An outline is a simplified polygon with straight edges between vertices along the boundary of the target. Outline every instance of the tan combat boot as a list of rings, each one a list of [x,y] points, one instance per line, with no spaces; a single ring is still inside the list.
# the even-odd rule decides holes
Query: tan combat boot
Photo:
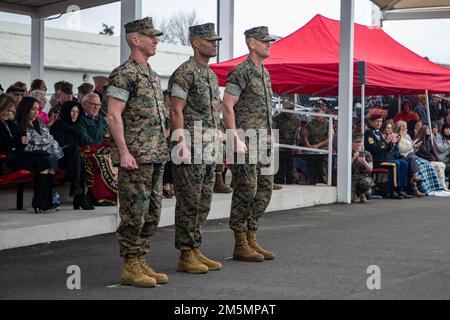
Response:
[[[273,185],[272,189],[275,190],[281,190],[283,187],[281,185],[277,184],[273,184]]]
[[[197,260],[207,266],[209,271],[219,270],[222,268],[222,264],[221,263],[210,259],[203,255],[199,248],[196,248],[192,251],[194,251],[194,255],[196,256]]]
[[[265,260],[271,260],[275,258],[275,254],[272,252],[266,250],[259,246],[256,240],[256,231],[254,230],[248,230],[247,233],[247,239],[250,247],[260,254],[263,255]]]
[[[168,276],[165,274],[156,272],[155,270],[148,265],[145,259],[144,255],[138,257],[141,269],[142,269],[143,273],[150,277],[155,279],[158,285],[159,284],[164,284],[168,282]]]
[[[359,195],[360,201],[362,203],[367,203],[368,200],[367,199],[366,195],[363,193]]]
[[[215,175],[215,179],[214,192],[217,193],[230,193],[233,191],[230,187],[226,186],[223,180],[222,175],[221,173],[216,173]]]
[[[121,283],[124,285],[130,285],[138,287],[156,287],[156,281],[154,278],[150,277],[143,272],[140,265],[138,258],[131,258],[129,259],[125,259],[125,261],[122,272],[122,276]]]
[[[416,197],[423,197],[427,194],[425,194],[419,191],[417,186],[417,182],[421,181],[415,174],[411,179],[410,183],[411,185],[411,189]]]
[[[177,271],[181,272],[194,273],[194,274],[207,273],[208,271],[208,266],[207,266],[199,261],[195,255],[193,250],[182,250],[181,252],[180,250],[180,255],[178,263]]]
[[[233,258],[234,260],[238,260],[252,262],[260,262],[264,261],[264,256],[261,254],[257,252],[252,248],[250,247],[247,241],[246,233],[242,232],[243,233],[236,233],[234,234],[235,238],[235,246],[233,254]]]

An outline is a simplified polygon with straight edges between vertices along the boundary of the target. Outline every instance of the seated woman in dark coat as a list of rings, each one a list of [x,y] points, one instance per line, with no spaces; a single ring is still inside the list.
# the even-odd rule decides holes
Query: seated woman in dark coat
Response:
[[[26,170],[35,174],[34,185],[34,193],[32,205],[36,213],[40,212],[44,212],[53,208],[52,199],[53,176],[56,168],[55,162],[47,152],[35,151],[30,152],[26,151],[26,146],[32,142],[30,137],[24,132],[20,130],[10,118],[15,106],[14,99],[3,93],[0,97],[0,153],[7,155],[6,161],[0,165],[0,171],[4,172],[22,170]],[[29,97],[25,97],[18,106],[16,114],[23,124],[30,123],[37,117],[39,104],[35,99]]]
[[[64,103],[61,108],[60,119],[53,124],[50,130],[52,135],[62,148],[65,156],[59,160],[59,167],[66,169],[66,177],[71,181],[69,194],[74,197],[73,204],[74,209],[92,210],[95,208],[87,202],[85,196],[85,178],[84,161],[80,154],[80,133],[76,126],[78,120],[81,113],[81,105],[76,102],[69,101]]]

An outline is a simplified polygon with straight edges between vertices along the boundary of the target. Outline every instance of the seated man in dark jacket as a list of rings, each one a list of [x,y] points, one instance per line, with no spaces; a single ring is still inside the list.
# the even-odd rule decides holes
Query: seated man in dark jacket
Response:
[[[101,107],[101,103],[100,99],[98,95],[94,93],[90,93],[84,96],[82,106],[84,111],[83,111],[79,121],[78,120],[77,127],[80,132],[80,145],[83,146],[93,144],[100,144],[109,139],[110,134],[109,133],[108,125],[105,118],[100,115],[99,112]]]
[[[98,205],[115,205],[117,201],[117,169],[113,167],[110,155],[109,140],[110,135],[108,125],[105,118],[100,115],[101,102],[99,96],[94,93],[90,93],[83,97],[82,105],[84,110],[76,126],[79,130],[80,134],[80,144],[82,147],[82,153],[86,162],[86,170],[88,185],[88,193],[90,197]]]

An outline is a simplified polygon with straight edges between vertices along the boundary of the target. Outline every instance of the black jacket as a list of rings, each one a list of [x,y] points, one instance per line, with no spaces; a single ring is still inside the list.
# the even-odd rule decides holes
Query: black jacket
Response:
[[[371,153],[373,157],[374,164],[382,162],[386,160],[386,153],[390,150],[391,146],[389,144],[384,138],[380,131],[374,129],[370,129],[365,132],[364,141],[365,149]]]
[[[439,161],[437,156],[433,148],[432,142],[430,138],[426,138],[425,143],[422,144],[419,148],[419,150],[417,150],[416,155],[421,158],[430,161]]]
[[[14,152],[17,149],[21,149],[23,148],[18,131],[17,127],[13,121],[9,120],[5,122],[0,122],[0,154],[5,154],[7,155]]]
[[[72,121],[70,114],[72,108],[76,106],[79,110],[79,118],[81,115],[81,110],[79,107],[79,105],[73,102],[65,102],[61,108],[60,119],[53,124],[50,129],[50,133],[63,149],[67,146],[80,146],[80,133],[76,126]]]

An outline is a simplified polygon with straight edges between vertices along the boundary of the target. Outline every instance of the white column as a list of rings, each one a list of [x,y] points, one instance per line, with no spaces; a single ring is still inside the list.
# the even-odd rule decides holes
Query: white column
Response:
[[[332,173],[333,175],[332,168],[332,164],[333,156],[332,158],[333,152],[333,119],[334,118],[330,117],[328,119],[329,122],[328,135],[328,179],[327,183],[329,187],[330,186],[332,185]]]
[[[433,137],[432,129],[431,118],[430,111],[429,98],[429,94],[427,89],[425,92],[426,101],[427,115],[428,126],[431,132],[431,133]]]
[[[32,18],[31,29],[31,59],[30,63],[31,67],[30,69],[31,79],[32,82],[35,79],[44,79],[44,41],[45,37],[44,24],[45,26],[44,18]]]
[[[365,86],[363,83],[361,86],[361,124],[361,134],[364,135],[365,131],[364,132],[365,126]],[[363,150],[364,148],[364,143],[363,145]]]
[[[136,20],[142,18],[142,0],[121,0],[121,32],[120,55],[120,64],[127,60],[130,54],[130,50],[126,41],[125,36],[125,32],[124,25],[128,22]]]
[[[354,33],[354,0],[341,0],[340,45],[339,83],[339,101],[338,124],[338,157],[337,180],[337,184],[338,202],[351,203],[351,169],[352,127],[353,84],[353,79]]]
[[[382,27],[382,13],[380,9],[376,4],[372,4],[371,13],[371,25],[375,27]]]
[[[219,42],[218,59],[219,62],[228,60],[233,58],[234,38],[234,0],[217,0],[217,24],[218,34],[222,37],[222,41]]]

